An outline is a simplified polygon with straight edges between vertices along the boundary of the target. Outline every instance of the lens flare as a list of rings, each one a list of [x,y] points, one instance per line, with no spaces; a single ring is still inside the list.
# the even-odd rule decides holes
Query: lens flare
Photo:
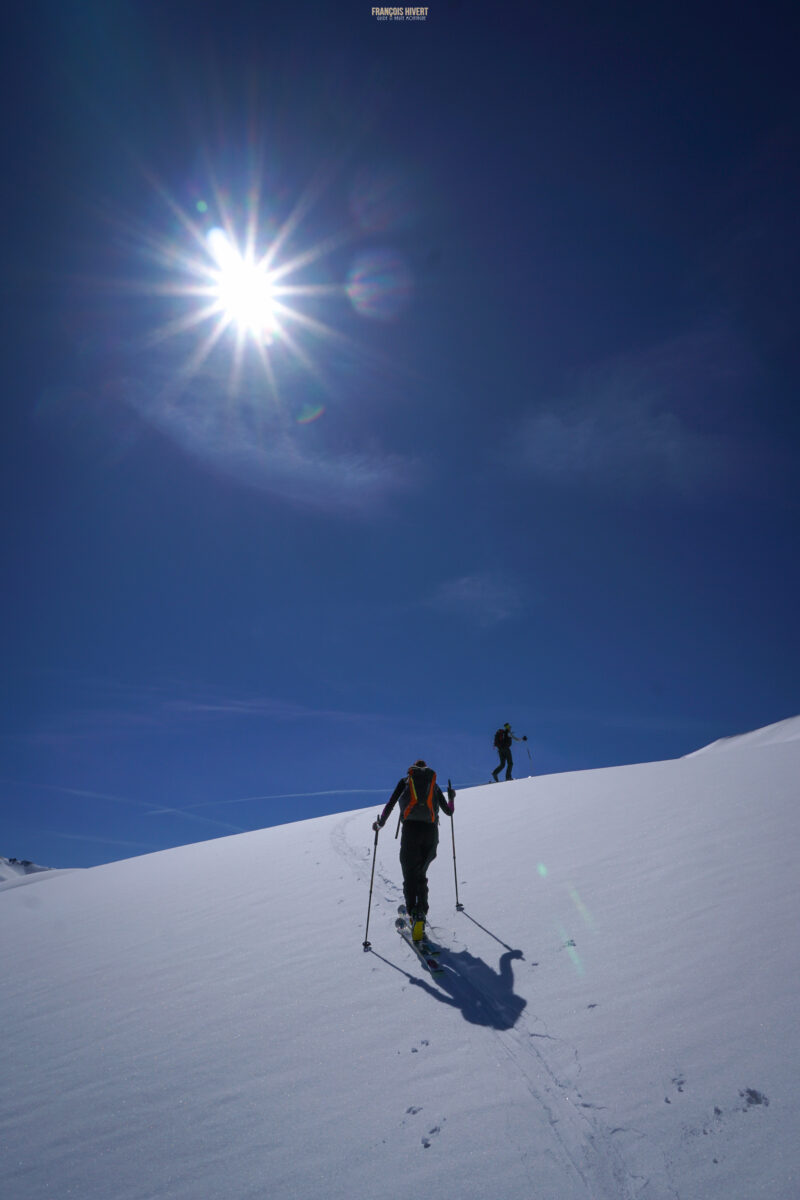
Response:
[[[587,926],[592,927],[594,920],[592,915],[584,903],[576,889],[571,884],[567,890],[577,910]]]
[[[400,255],[391,250],[366,252],[357,258],[350,271],[346,288],[347,294],[356,312],[365,317],[386,322],[395,319],[408,304],[412,289],[412,278],[410,270]]]
[[[325,405],[317,405],[305,404],[296,417],[296,423],[302,425],[310,424],[319,419],[325,412]]]

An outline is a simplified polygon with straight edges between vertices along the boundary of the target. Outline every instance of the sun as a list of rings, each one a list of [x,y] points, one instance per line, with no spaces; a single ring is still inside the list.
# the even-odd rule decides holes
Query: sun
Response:
[[[210,229],[206,239],[210,255],[215,265],[211,272],[211,290],[216,302],[215,308],[228,323],[233,323],[241,333],[248,334],[259,340],[271,342],[276,329],[276,300],[273,280],[264,262],[255,260],[252,250],[240,251],[223,229],[217,227]]]
[[[395,260],[375,252],[371,257],[356,253],[365,231],[342,201],[340,188],[328,198],[339,163],[322,163],[306,184],[295,191],[255,145],[248,145],[244,167],[225,151],[226,176],[219,176],[208,151],[202,148],[203,167],[175,191],[145,163],[138,164],[148,188],[145,207],[140,213],[107,212],[124,272],[106,282],[112,293],[130,298],[118,318],[127,321],[125,375],[115,380],[121,398],[193,456],[231,476],[299,504],[336,503],[348,508],[395,477],[394,459],[373,463],[373,452],[361,450],[362,432],[357,427],[358,449],[349,447],[350,430],[356,428],[353,400],[360,402],[363,384],[394,368],[390,357],[359,335],[357,316],[393,320],[410,290]]]
[[[266,389],[263,395],[283,410],[297,393],[298,368],[312,379],[315,389],[329,394],[332,386],[320,360],[327,345],[355,350],[350,337],[340,331],[329,306],[349,301],[344,282],[319,279],[321,261],[350,242],[353,233],[347,228],[310,243],[300,235],[300,227],[317,197],[314,187],[301,194],[282,221],[265,195],[257,171],[235,205],[228,190],[212,182],[210,202],[201,200],[188,209],[151,174],[147,179],[175,218],[170,234],[133,227],[134,244],[156,270],[151,276],[132,283],[133,291],[166,299],[164,319],[151,325],[144,344],[161,346],[170,340],[189,348],[184,360],[174,365],[170,393],[181,394],[196,380],[200,381],[214,356],[217,366],[228,358],[227,398],[238,397],[254,378],[251,367],[260,365]],[[326,316],[322,317],[319,304],[326,304]],[[304,393],[304,414],[309,402]]]

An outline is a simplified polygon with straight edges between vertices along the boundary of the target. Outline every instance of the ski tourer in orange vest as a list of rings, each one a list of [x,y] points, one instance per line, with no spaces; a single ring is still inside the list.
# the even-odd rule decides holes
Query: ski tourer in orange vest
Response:
[[[436,773],[422,760],[417,760],[409,769],[407,775],[399,780],[390,798],[373,828],[383,827],[397,802],[399,802],[402,825],[400,855],[405,903],[414,940],[422,939],[429,905],[427,871],[436,855],[438,843],[438,818],[440,809],[452,817],[454,810],[455,790],[449,786],[446,799],[436,781]]]

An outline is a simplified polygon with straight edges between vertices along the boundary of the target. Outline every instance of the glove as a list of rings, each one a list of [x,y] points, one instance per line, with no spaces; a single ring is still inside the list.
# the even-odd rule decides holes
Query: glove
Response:
[[[527,741],[527,736],[525,735],[523,735],[522,739],[523,741]]]
[[[448,799],[452,805],[454,801],[456,794],[455,790],[451,786],[447,791]]]
[[[380,817],[372,824],[373,831],[378,832],[382,828],[384,823]]]

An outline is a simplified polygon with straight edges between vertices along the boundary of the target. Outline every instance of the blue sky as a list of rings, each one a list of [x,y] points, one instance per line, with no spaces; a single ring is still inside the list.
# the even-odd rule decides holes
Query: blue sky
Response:
[[[430,4],[425,22],[378,22],[363,5],[231,3],[33,4],[11,18],[4,52],[2,142],[7,167],[2,465],[3,659],[1,852],[55,866],[83,865],[384,800],[410,760],[423,756],[457,787],[486,780],[495,762],[491,734],[505,720],[530,739],[516,754],[521,775],[665,758],[799,712],[797,535],[798,103],[789,6],[733,7],[722,27],[712,6]],[[233,250],[269,258],[271,317],[255,333],[219,311],[220,229]]]

